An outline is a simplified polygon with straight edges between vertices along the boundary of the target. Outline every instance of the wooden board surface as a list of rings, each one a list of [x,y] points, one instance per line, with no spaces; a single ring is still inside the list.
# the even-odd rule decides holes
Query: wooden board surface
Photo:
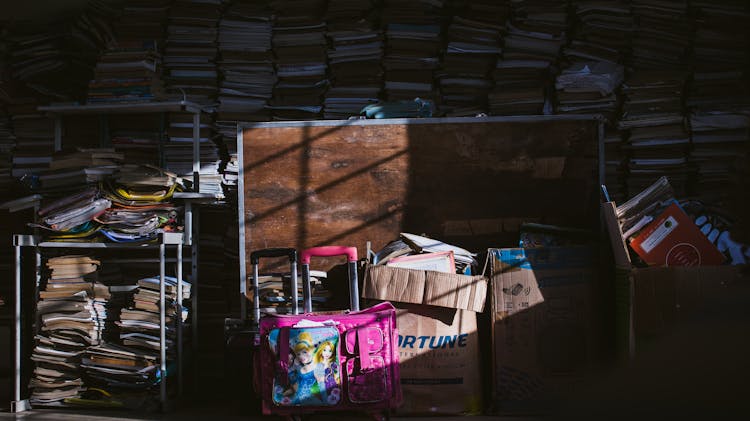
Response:
[[[269,247],[294,247],[298,249],[322,245],[354,245],[363,254],[368,240],[376,251],[403,232],[424,234],[476,251],[492,247],[516,246],[518,239],[518,226],[523,220],[580,227],[595,227],[598,223],[598,120],[543,119],[533,122],[509,119],[430,119],[418,124],[408,124],[403,120],[356,122],[317,122],[311,126],[266,124],[244,128],[242,138],[244,192],[240,193],[244,207],[246,252]],[[329,259],[322,262],[322,268],[344,260]]]

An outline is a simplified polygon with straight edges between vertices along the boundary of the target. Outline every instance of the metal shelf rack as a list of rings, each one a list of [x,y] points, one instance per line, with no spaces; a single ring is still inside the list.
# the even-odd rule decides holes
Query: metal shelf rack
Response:
[[[22,366],[22,316],[23,312],[22,295],[22,257],[21,248],[26,247],[35,247],[35,297],[37,297],[40,283],[41,249],[81,249],[158,250],[160,285],[160,355],[159,360],[161,373],[160,390],[160,400],[163,410],[167,405],[167,377],[165,301],[165,285],[167,254],[167,249],[171,247],[175,248],[177,268],[177,306],[176,310],[178,315],[182,313],[182,285],[183,233],[161,233],[157,243],[132,244],[128,243],[80,242],[68,242],[42,241],[39,237],[31,235],[13,235],[13,244],[15,251],[15,310],[14,315],[15,337],[14,366],[14,395],[11,404],[11,412],[21,412],[31,409],[28,399],[23,399],[21,394],[22,382],[21,370]],[[177,359],[178,395],[182,394],[183,380],[182,317],[177,317]]]

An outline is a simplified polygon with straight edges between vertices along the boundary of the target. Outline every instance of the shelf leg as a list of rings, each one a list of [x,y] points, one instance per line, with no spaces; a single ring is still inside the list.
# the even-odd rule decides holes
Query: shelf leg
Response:
[[[167,396],[167,377],[166,350],[166,338],[165,315],[165,249],[166,247],[163,240],[159,247],[160,259],[160,335],[160,366],[162,378],[160,384],[160,400],[163,408],[166,408]]]
[[[200,161],[200,119],[201,115],[199,111],[193,114],[193,175],[194,191],[200,193],[200,186],[199,175],[201,166]]]
[[[182,288],[183,270],[182,264],[183,258],[183,251],[182,246],[180,243],[177,247],[177,303],[176,307],[177,339],[177,351],[178,373],[178,394],[181,398],[183,394],[183,385],[184,381],[183,376],[183,324],[182,320],[183,300],[183,286]]]
[[[28,400],[21,398],[21,342],[22,338],[21,331],[22,318],[21,310],[22,306],[21,285],[21,246],[15,245],[15,306],[14,319],[15,323],[14,366],[14,399],[11,403],[11,412],[22,412],[31,409]]]

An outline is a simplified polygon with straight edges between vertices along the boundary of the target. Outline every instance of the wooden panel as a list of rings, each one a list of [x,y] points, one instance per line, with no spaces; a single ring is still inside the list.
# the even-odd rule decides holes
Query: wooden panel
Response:
[[[537,122],[491,119],[466,121],[431,119],[427,123],[407,124],[403,120],[383,121],[376,124],[333,122],[329,125],[295,126],[265,125],[243,129],[245,227],[247,253],[265,247],[306,247],[337,244],[357,246],[361,254],[368,239],[376,251],[403,231],[426,234],[477,251],[490,247],[515,246],[518,240],[518,226],[523,220],[595,227],[598,223],[598,121],[543,119]]]

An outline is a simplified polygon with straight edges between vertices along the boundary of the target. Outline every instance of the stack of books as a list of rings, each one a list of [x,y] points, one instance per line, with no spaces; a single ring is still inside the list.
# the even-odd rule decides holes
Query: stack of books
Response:
[[[169,10],[166,44],[163,55],[167,93],[169,98],[179,100],[185,99],[208,106],[214,105],[218,92],[218,75],[216,66],[218,22],[220,15],[221,0],[176,0]]]
[[[170,113],[168,117],[169,121],[169,127],[167,131],[168,141],[163,147],[165,162],[165,167],[167,171],[174,173],[188,181],[193,182],[193,143],[194,115],[189,113]],[[216,144],[221,138],[214,134],[213,115],[201,112],[199,126],[200,163],[199,175],[200,179],[200,193],[208,193],[217,196],[221,196],[222,192],[219,168],[222,161],[220,151],[222,145]]]
[[[13,182],[12,171],[12,153],[16,145],[16,139],[11,126],[11,118],[2,106],[0,106],[0,190],[10,193]]]
[[[133,114],[118,114],[109,116],[109,125],[110,143],[117,152],[123,154],[125,162],[132,164],[145,164],[162,166],[159,147],[161,143],[162,135],[159,129],[162,123],[162,115],[152,113],[143,115]]]
[[[604,61],[596,62],[575,62],[563,69],[556,79],[556,112],[560,114],[601,114],[610,122],[616,121],[618,108],[618,97],[616,92],[624,78],[624,67],[618,64]]]
[[[699,199],[717,204],[725,204],[731,195],[736,195],[732,182],[738,163],[747,158],[749,134],[750,94],[747,79],[749,38],[737,35],[746,33],[750,22],[750,6],[745,2],[720,2],[692,1],[691,5],[696,21],[694,44],[694,57],[695,71],[689,86],[687,101],[693,148],[690,158],[697,168],[697,176],[693,188],[693,194]]]
[[[273,96],[269,105],[274,120],[299,120],[318,119],[322,118],[323,96],[328,86],[327,64],[326,27],[325,18],[326,0],[275,0],[270,3],[276,17],[273,28],[272,42],[278,81],[273,90]]]
[[[98,224],[93,221],[95,217],[103,212],[111,206],[111,201],[101,196],[97,187],[90,187],[83,190],[52,201],[43,201],[38,213],[41,221],[33,226],[43,229],[50,238],[70,241],[91,238],[97,234],[99,228]]]
[[[523,0],[511,2],[511,17],[506,23],[506,33],[504,38],[502,56],[497,62],[493,75],[495,86],[489,97],[490,112],[494,115],[545,114],[551,113],[548,100],[560,49],[567,40],[568,13],[566,2],[549,0]]]
[[[440,108],[447,116],[472,116],[482,113],[488,113],[488,94],[492,89],[493,83],[491,75],[501,51],[501,31],[507,15],[507,9],[500,8],[492,9],[494,3],[479,2],[475,5],[466,5],[465,9],[456,10],[453,18],[447,30],[447,46],[437,78],[440,84],[441,100]]]
[[[118,242],[132,242],[153,240],[161,231],[179,231],[181,224],[181,209],[172,203],[172,196],[178,185],[177,177],[157,168],[132,165],[124,165],[110,184],[104,194],[113,203],[105,211],[95,217],[94,221],[101,225],[99,232],[110,240]]]
[[[54,154],[47,170],[39,173],[38,178],[40,185],[38,191],[49,197],[59,196],[70,192],[78,190],[87,185],[97,185],[108,176],[115,173],[124,160],[124,155],[111,148],[77,148],[72,151],[65,151]]]
[[[117,44],[126,43],[126,45],[138,44],[146,41],[153,40],[160,51],[166,37],[165,27],[170,6],[174,0],[129,0],[122,5],[118,18],[112,25],[115,39]]]
[[[290,273],[270,273],[272,274],[259,275],[259,302],[262,313],[269,313],[284,314],[291,313],[292,308],[291,283]],[[322,271],[316,271],[311,271],[310,283],[313,311],[330,310],[326,305],[331,296],[331,292],[327,288],[326,284],[327,273]],[[299,308],[302,309],[304,298],[302,277],[299,277],[297,281],[298,290],[297,295]]]
[[[160,282],[159,276],[140,279],[137,283],[138,288],[133,296],[133,307],[121,310],[120,321],[116,323],[120,328],[120,338],[124,346],[147,351],[156,352],[160,350],[160,302],[159,298]],[[177,299],[177,279],[172,277],[165,277],[165,303],[166,337],[167,355],[175,355],[176,330],[177,316],[183,321],[187,319],[188,313],[185,307],[178,312],[176,305]],[[189,299],[191,292],[190,283],[183,280],[183,299]]]
[[[41,321],[41,333],[35,337],[36,343],[31,359],[35,362],[34,375],[30,383],[32,390],[31,402],[40,405],[62,405],[65,399],[78,397],[84,386],[80,364],[82,355],[88,346],[96,345],[102,342],[107,318],[106,302],[109,298],[108,288],[97,281],[96,275],[100,262],[87,256],[71,255],[50,258],[46,264],[49,274],[45,287],[39,294],[40,300],[37,305],[37,314]]]
[[[122,41],[118,42],[116,46],[109,49],[101,55],[94,69],[94,79],[89,82],[87,102],[93,104],[135,102],[147,102],[164,98],[164,91],[161,76],[161,57],[157,50],[156,41]]]
[[[244,1],[234,1],[224,12],[220,20],[218,40],[220,58],[218,67],[221,75],[217,121],[251,121],[268,119],[265,107],[272,94],[273,87],[276,82],[271,43],[273,16],[268,2]],[[233,137],[236,144],[236,131]]]
[[[344,119],[359,115],[362,108],[369,104],[377,102],[381,94],[383,70],[381,65],[384,52],[384,43],[382,31],[377,27],[377,16],[374,0],[330,0],[328,4],[328,9],[326,17],[327,27],[326,36],[329,42],[329,48],[327,53],[331,79],[331,86],[324,96],[324,119]]]
[[[383,63],[385,70],[385,99],[389,101],[410,100],[417,98],[434,101],[439,97],[438,87],[434,83],[434,71],[440,67],[440,53],[443,42],[443,28],[445,21],[445,0],[428,1],[416,0],[386,0],[383,6],[381,22],[385,32],[386,42],[385,56]]]
[[[15,147],[13,151],[11,177],[32,182],[26,185],[34,186],[32,175],[37,174],[47,168],[52,159],[52,155],[54,151],[54,121],[38,110],[38,106],[48,104],[49,98],[39,94],[18,82],[4,82],[0,94],[9,117],[15,139]]]
[[[224,12],[219,24],[219,54],[220,88],[215,125],[215,129],[220,139],[220,163],[221,187],[224,197],[236,197],[237,175],[237,121],[267,121],[271,119],[271,113],[266,107],[271,97],[277,78],[274,66],[271,40],[273,24],[273,16],[269,1],[252,1],[244,0],[232,2]]]
[[[625,132],[627,140],[626,148],[629,152],[629,174],[627,180],[628,195],[634,195],[646,188],[657,178],[662,175],[668,175],[672,186],[680,197],[687,194],[687,185],[691,170],[687,159],[690,145],[689,133],[685,125],[683,105],[683,95],[685,83],[688,76],[686,72],[673,69],[657,70],[643,70],[635,71],[629,75],[622,87],[623,105],[618,127]]]
[[[689,58],[690,48],[690,40],[693,27],[692,19],[688,15],[687,0],[665,0],[657,2],[645,0],[632,0],[632,9],[637,25],[633,34],[631,64],[638,69],[650,68],[671,69],[684,69]]]
[[[35,91],[64,100],[79,99],[85,97],[88,82],[91,78],[93,66],[101,50],[112,42],[110,23],[116,13],[116,8],[108,2],[101,0],[87,2],[84,8],[78,7],[68,8],[52,22],[40,21],[36,22],[28,21],[12,22],[17,26],[8,37],[11,49],[9,56],[10,66],[10,79],[22,81]]]
[[[602,61],[621,62],[623,58],[629,55],[631,44],[631,39],[635,26],[629,0],[572,0],[572,5],[575,12],[575,20],[572,38],[576,43],[565,49],[566,56],[574,56],[580,61]]]
[[[81,366],[85,373],[88,384],[112,391],[120,390],[128,392],[139,391],[146,391],[159,382],[160,377],[158,361],[158,357],[156,353],[123,346],[116,343],[108,342],[100,345],[88,347],[81,356]]]

